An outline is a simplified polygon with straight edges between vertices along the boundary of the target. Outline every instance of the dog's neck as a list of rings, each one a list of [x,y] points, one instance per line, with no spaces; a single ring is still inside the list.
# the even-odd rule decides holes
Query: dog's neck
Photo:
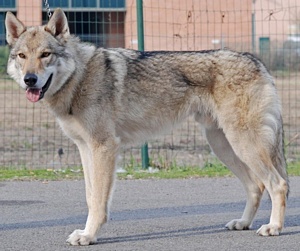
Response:
[[[76,67],[68,79],[66,80],[61,89],[54,94],[49,97],[45,97],[42,101],[55,116],[60,117],[68,116],[73,115],[73,111],[71,107],[74,107],[74,98],[82,86],[83,81],[84,82],[86,67],[93,56],[96,49],[95,45],[85,43],[81,43],[81,47],[73,46],[68,46],[68,48],[75,48],[73,53],[70,54],[74,55],[78,55],[74,59]],[[85,46],[85,50],[82,50],[82,44]],[[74,43],[71,40],[70,43]],[[76,46],[76,43],[72,44]]]

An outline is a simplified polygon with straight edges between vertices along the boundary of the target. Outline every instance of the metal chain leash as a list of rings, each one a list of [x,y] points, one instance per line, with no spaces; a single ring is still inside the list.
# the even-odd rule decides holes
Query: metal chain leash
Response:
[[[47,11],[48,18],[50,19],[52,15],[48,1],[49,0],[44,0],[44,4]]]

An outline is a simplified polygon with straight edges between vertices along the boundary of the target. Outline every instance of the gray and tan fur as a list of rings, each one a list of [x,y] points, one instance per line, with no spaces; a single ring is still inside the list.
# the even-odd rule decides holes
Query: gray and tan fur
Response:
[[[241,230],[250,228],[265,188],[273,201],[270,222],[258,229],[257,234],[264,236],[278,235],[283,228],[288,188],[288,181],[282,141],[283,133],[281,114],[281,107],[273,80],[262,63],[250,54],[234,52],[229,50],[219,50],[192,52],[139,52],[134,50],[97,48],[90,44],[80,42],[78,38],[70,35],[66,15],[58,8],[47,25],[36,27],[25,27],[11,12],[6,15],[7,41],[11,49],[8,65],[8,72],[22,88],[26,89],[26,97],[33,102],[40,101],[53,113],[65,134],[75,142],[79,149],[84,170],[88,211],[88,217],[84,230],[75,230],[66,241],[73,245],[88,245],[96,241],[96,235],[101,225],[107,221],[109,200],[112,194],[115,172],[115,159],[121,145],[144,140],[157,133],[164,131],[186,119],[190,115],[194,115],[204,129],[208,141],[213,151],[219,158],[241,181],[247,193],[247,202],[242,218],[230,221],[226,226],[230,230]]]

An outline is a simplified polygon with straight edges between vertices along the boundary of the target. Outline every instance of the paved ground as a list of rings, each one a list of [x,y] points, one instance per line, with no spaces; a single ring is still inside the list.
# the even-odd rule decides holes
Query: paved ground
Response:
[[[245,202],[245,195],[241,185],[235,178],[172,180],[151,180],[117,181],[114,198],[112,202],[110,221],[104,226],[99,234],[98,244],[87,247],[72,247],[65,244],[66,238],[73,230],[84,226],[87,211],[83,191],[84,186],[83,181],[33,182],[0,182],[0,250],[36,251],[95,250],[131,250],[177,251],[206,250],[299,250],[300,238],[300,177],[294,178],[290,179],[292,189],[288,203],[286,226],[281,236],[277,237],[260,237],[255,234],[255,229],[268,222],[270,211],[270,200],[265,196],[251,231],[228,231],[223,227],[229,220],[239,217],[242,213]]]

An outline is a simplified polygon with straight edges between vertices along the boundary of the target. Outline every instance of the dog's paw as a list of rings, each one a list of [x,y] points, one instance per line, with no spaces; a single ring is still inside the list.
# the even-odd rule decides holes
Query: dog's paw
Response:
[[[266,224],[268,225],[263,225],[258,229],[256,233],[261,236],[278,236],[280,234],[281,228],[278,227],[278,226],[271,224]]]
[[[249,230],[250,226],[249,222],[248,222],[244,220],[239,219],[235,219],[231,221],[226,224],[225,227],[230,230]]]
[[[85,230],[76,230],[70,235],[69,236],[68,240],[67,238],[67,243],[69,243],[71,245],[77,246],[79,245],[84,246],[89,245],[95,243],[97,239],[85,234],[84,231]]]

